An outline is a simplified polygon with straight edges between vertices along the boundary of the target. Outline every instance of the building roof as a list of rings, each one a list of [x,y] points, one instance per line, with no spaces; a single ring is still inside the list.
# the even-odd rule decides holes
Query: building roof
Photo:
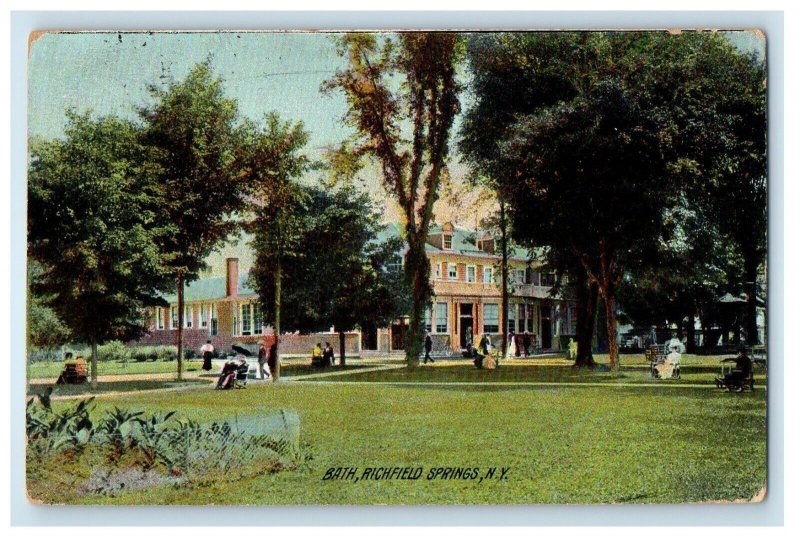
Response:
[[[226,298],[226,277],[202,277],[197,280],[184,285],[184,302],[190,302],[209,301],[220,300]],[[244,273],[239,276],[237,293],[241,296],[253,295],[257,293],[248,283],[248,278],[249,274]],[[171,294],[163,297],[166,301],[172,303],[177,302],[177,294]]]

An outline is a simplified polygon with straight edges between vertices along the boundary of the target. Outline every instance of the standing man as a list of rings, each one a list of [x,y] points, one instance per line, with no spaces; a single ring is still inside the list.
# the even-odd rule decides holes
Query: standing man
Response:
[[[210,371],[212,367],[211,361],[215,350],[210,339],[201,347],[200,351],[203,358],[203,364],[202,369],[206,371]]]
[[[425,347],[425,355],[423,363],[427,363],[430,360],[433,364],[434,360],[430,355],[432,348],[432,339],[430,333],[426,332]]]
[[[264,380],[270,376],[270,372],[264,369],[267,363],[267,351],[265,347],[265,344],[262,340],[259,344],[258,359],[259,371],[259,375],[260,379]]]
[[[274,343],[270,346],[267,363],[271,377],[274,379],[275,372],[277,365],[278,358],[277,351],[277,342],[272,342]]]
[[[524,357],[528,357],[529,353],[529,349],[531,341],[530,334],[527,330],[525,330],[523,336],[523,343]]]

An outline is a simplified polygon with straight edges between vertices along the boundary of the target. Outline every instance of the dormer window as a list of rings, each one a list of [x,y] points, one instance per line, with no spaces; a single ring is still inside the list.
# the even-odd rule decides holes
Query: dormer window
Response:
[[[443,237],[443,249],[448,250],[452,249],[452,235],[450,234],[444,234]]]

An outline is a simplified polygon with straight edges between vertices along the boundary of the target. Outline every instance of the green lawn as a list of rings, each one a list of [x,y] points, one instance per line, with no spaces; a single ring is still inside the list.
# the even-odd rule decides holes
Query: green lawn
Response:
[[[99,382],[97,388],[93,390],[89,383],[73,385],[30,384],[27,391],[28,395],[43,394],[48,388],[52,388],[51,396],[68,396],[100,394],[110,392],[132,392],[142,390],[150,390],[166,388],[195,387],[210,383],[210,380],[198,379],[187,379],[180,382],[172,380],[126,380],[110,382]]]
[[[618,384],[661,384],[665,385],[686,384],[701,384],[712,385],[714,378],[720,375],[720,365],[681,365],[681,377],[664,380],[656,379],[651,376],[649,366],[645,363],[637,363],[633,365],[623,365],[618,372],[603,372],[583,370],[574,373],[571,363],[566,360],[508,360],[495,370],[478,370],[468,361],[438,361],[434,364],[423,365],[413,370],[401,368],[333,376],[312,379],[316,381],[351,382],[411,382],[415,383],[450,382],[462,383],[483,382],[539,382],[543,383],[562,382],[572,383],[579,382]],[[757,387],[765,384],[765,372],[757,369],[755,378]]]
[[[254,387],[220,393],[209,388],[97,399],[97,412],[115,405],[152,410],[177,410],[181,415],[204,421],[256,414],[266,409],[295,409],[301,419],[301,438],[312,458],[302,469],[190,488],[167,486],[110,497],[65,498],[66,502],[140,504],[410,504],[499,503],[504,504],[610,502],[686,502],[751,498],[766,482],[766,392],[735,394],[705,388],[581,386],[572,387],[387,385],[373,384],[317,384],[310,382]],[[364,466],[422,466],[424,476],[418,481],[322,481],[328,467]],[[492,466],[510,468],[507,480],[425,480],[428,471],[436,467],[478,467],[482,470]],[[462,366],[464,382],[476,377],[471,368]],[[416,374],[441,373],[434,368],[421,368]],[[353,376],[367,380],[371,372]]]
[[[171,373],[177,371],[177,363],[173,361],[152,361],[140,362],[130,361],[126,363],[114,361],[99,361],[98,366],[98,375],[125,375],[159,373]],[[42,361],[27,364],[27,379],[57,378],[64,366],[64,361]],[[190,360],[183,363],[186,372],[201,371],[202,360]]]
[[[114,361],[100,361],[98,365],[98,376],[116,376],[125,375],[174,373],[177,369],[176,361],[156,361],[138,362],[130,361],[126,363]],[[27,379],[56,379],[65,366],[63,361],[41,361],[27,364]],[[311,367],[310,361],[300,363],[292,359],[283,364],[281,370],[284,376],[293,376],[330,371],[340,370],[339,366],[323,370]],[[184,364],[184,371],[191,373],[201,371],[202,360],[186,360]],[[368,366],[351,361],[346,365],[347,369],[356,369]],[[256,363],[252,358],[250,363]],[[218,369],[214,369],[217,374]]]

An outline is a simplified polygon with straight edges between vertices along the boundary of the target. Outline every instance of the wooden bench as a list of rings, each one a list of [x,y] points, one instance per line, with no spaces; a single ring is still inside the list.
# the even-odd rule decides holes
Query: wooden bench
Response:
[[[651,345],[646,349],[645,354],[645,358],[647,362],[651,363],[657,362],[662,360],[664,356],[663,351],[663,346],[659,345]]]
[[[73,363],[65,363],[64,367],[56,383],[59,384],[84,384],[87,380],[87,365],[83,360],[79,360]]]

